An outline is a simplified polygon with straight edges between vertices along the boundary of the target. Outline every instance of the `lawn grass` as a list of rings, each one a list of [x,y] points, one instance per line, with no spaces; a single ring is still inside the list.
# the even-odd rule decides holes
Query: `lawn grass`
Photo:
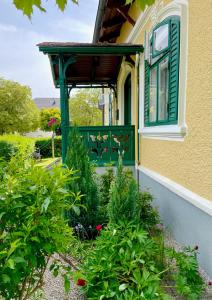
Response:
[[[42,159],[35,164],[35,165],[39,167],[46,168],[51,165],[55,163],[58,159],[58,157],[56,158],[48,158]]]

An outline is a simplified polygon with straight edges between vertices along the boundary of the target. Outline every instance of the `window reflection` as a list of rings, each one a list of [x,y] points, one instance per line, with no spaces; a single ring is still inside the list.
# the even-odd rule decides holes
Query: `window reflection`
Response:
[[[169,75],[169,70],[168,65],[169,67],[169,61],[167,56],[159,65],[159,90],[158,115],[158,120],[167,120],[168,116],[167,106],[168,104],[168,93]]]
[[[153,68],[150,73],[150,97],[149,114],[149,118],[150,122],[155,122],[156,120],[156,116],[157,108],[156,110],[157,104],[157,68]]]
[[[161,26],[154,31],[154,51],[158,51],[159,52],[167,48],[169,40],[168,41],[169,25],[167,24]]]

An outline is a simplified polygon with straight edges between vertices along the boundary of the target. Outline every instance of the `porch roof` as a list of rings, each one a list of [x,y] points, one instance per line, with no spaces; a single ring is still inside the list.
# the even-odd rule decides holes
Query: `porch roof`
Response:
[[[90,43],[63,43],[46,42],[38,44],[38,46],[40,51],[49,56],[54,83],[56,87],[60,87],[59,80],[59,61],[62,57],[64,68],[64,74],[67,86],[72,87],[76,87],[89,86],[93,85],[97,87],[100,86],[112,86],[116,83],[121,63],[123,57],[130,60],[130,56],[143,52],[143,45],[123,44],[114,44],[100,43],[96,44]]]

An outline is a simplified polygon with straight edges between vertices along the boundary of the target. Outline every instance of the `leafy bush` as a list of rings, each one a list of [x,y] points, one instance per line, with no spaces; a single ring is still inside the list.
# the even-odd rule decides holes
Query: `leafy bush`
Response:
[[[0,158],[4,160],[9,161],[13,155],[14,156],[17,153],[20,148],[22,148],[27,154],[29,156],[33,153],[34,149],[34,140],[30,138],[25,137],[18,135],[4,135],[0,136]]]
[[[197,259],[197,253],[195,249],[189,247],[182,251],[178,252],[174,249],[167,249],[167,255],[171,260],[171,264],[173,267],[174,271],[170,274],[170,278],[176,283],[176,289],[179,295],[186,297],[186,299],[190,299],[192,300],[199,299],[204,290],[204,280],[200,277]]]
[[[170,287],[179,295],[186,297],[185,299],[198,300],[204,288],[203,281],[199,275],[196,257],[196,253],[192,250],[178,253],[172,249],[164,249],[163,237],[151,237],[140,225],[126,224],[122,224],[118,226],[114,226],[102,231],[95,243],[95,247],[88,252],[82,267],[81,271],[75,274],[75,279],[79,278],[83,278],[86,283],[84,289],[88,299],[102,299],[133,300],[148,299],[146,300],[159,299],[164,300],[173,299]]]
[[[116,224],[123,221],[126,222],[131,222],[138,223],[139,217],[138,203],[139,197],[139,192],[137,183],[133,176],[127,172],[124,171],[122,163],[122,159],[120,157],[116,175],[114,180],[112,183],[110,191],[110,198],[108,206],[108,213],[110,222]]]
[[[35,140],[35,148],[40,150],[41,158],[47,158],[52,157],[52,138],[40,138]],[[54,138],[55,153],[55,157],[61,157],[61,137],[58,136]]]
[[[150,229],[159,223],[160,223],[160,218],[158,213],[156,209],[152,207],[152,204],[153,198],[151,194],[147,192],[141,192],[139,193],[138,210],[139,208],[140,221],[143,227],[148,230]]]
[[[0,296],[7,300],[12,299],[26,300],[33,294],[36,289],[42,287],[43,281],[43,275],[46,269],[49,259],[55,252],[64,253],[68,247],[69,243],[72,238],[72,231],[63,217],[63,211],[72,207],[75,208],[79,197],[67,189],[67,185],[73,178],[73,172],[67,169],[58,167],[54,169],[50,173],[44,169],[33,166],[30,161],[22,160],[23,154],[19,153],[17,157],[12,157],[11,161],[5,166],[1,166],[4,170],[0,184]]]
[[[97,184],[94,178],[94,169],[90,161],[88,156],[87,151],[76,127],[73,127],[71,131],[69,139],[70,141],[70,145],[67,152],[66,162],[67,166],[71,169],[76,170],[75,175],[75,180],[70,184],[70,189],[77,193],[80,192],[82,196],[81,203],[84,207],[78,216],[72,212],[69,213],[70,225],[75,228],[75,232],[82,238],[86,238],[89,239],[94,237],[96,233],[96,226],[99,222],[99,216],[98,212],[99,204],[99,196]]]
[[[107,206],[109,202],[110,196],[110,188],[112,183],[114,179],[114,173],[113,169],[109,168],[110,169],[107,169],[105,173],[102,175],[101,176],[99,180],[100,190],[100,198],[99,213],[103,221],[104,222],[108,222]]]
[[[160,282],[163,275],[163,269],[160,269],[160,248],[148,235],[141,227],[130,224],[126,226],[116,226],[102,231],[101,236],[97,238],[95,249],[89,252],[85,260],[81,277],[86,279],[86,285],[85,290],[89,299],[124,299],[128,300],[145,299],[168,299],[160,286]]]

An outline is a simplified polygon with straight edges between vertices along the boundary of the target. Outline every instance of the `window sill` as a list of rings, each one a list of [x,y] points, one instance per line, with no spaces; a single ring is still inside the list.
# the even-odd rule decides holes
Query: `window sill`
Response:
[[[142,136],[143,138],[147,138],[164,140],[183,141],[184,141],[184,138],[187,132],[187,128],[186,126],[172,125],[162,125],[164,126],[159,126],[145,127],[141,129],[138,130],[138,131]]]

